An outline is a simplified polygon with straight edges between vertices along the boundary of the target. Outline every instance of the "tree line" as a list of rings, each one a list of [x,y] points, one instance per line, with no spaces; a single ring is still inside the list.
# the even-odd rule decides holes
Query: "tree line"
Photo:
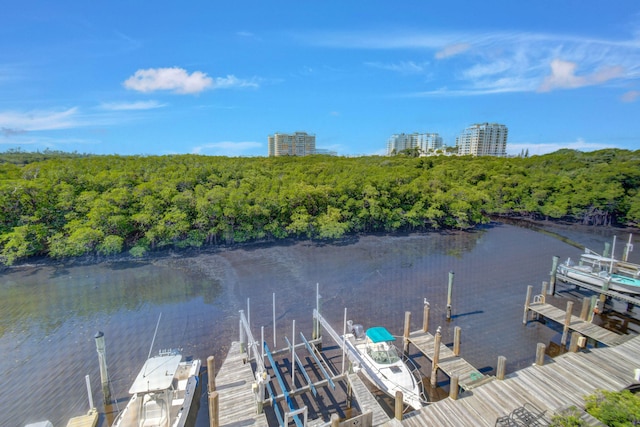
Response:
[[[38,254],[58,258],[95,254],[109,256],[127,251],[135,257],[165,247],[183,248],[289,238],[331,240],[355,233],[467,229],[489,221],[491,214],[543,219],[561,219],[596,225],[624,224],[634,226],[640,225],[640,151],[609,149],[586,153],[567,149],[540,156],[509,158],[457,156],[447,157],[375,156],[351,158],[326,156],[233,158],[193,155],[149,156],[102,156],[55,153],[0,152],[0,261],[7,265]]]

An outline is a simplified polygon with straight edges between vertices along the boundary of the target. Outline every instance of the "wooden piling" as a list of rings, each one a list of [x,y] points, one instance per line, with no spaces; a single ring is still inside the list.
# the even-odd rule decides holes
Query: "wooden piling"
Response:
[[[429,325],[430,307],[430,303],[425,301],[424,307],[423,310],[423,327],[422,329],[424,333],[428,332]]]
[[[571,337],[569,347],[569,351],[572,352],[577,352],[578,350],[580,339],[583,336],[577,331],[573,331],[571,335]]]
[[[340,418],[338,414],[334,413],[331,416],[331,421],[330,419],[331,425],[331,427],[339,427],[340,422]]]
[[[541,367],[544,363],[544,360],[546,348],[546,345],[542,343],[537,343],[536,354],[535,364]]]
[[[526,325],[528,320],[528,315],[531,296],[533,290],[533,286],[529,285],[527,288],[526,300],[525,301],[523,319],[523,324]]]
[[[210,427],[219,427],[219,396],[217,391],[212,391],[214,392],[209,393],[208,397],[209,411]]]
[[[541,303],[546,303],[546,297],[548,290],[549,283],[547,281],[543,281],[542,283],[541,296]]]
[[[450,388],[449,397],[453,400],[457,400],[458,396],[459,388],[458,383],[459,385],[459,375],[455,374],[451,376],[450,381]]]
[[[453,353],[455,356],[459,356],[460,352],[461,329],[461,327],[457,326],[456,326],[454,329],[454,336]]]
[[[447,303],[447,309],[446,316],[447,320],[451,320],[452,310],[452,290],[453,286],[454,272],[450,270],[448,277],[448,282]]]
[[[395,394],[395,418],[400,421],[402,421],[403,415],[404,404],[403,403],[403,393],[399,390],[397,390]]]
[[[499,356],[496,371],[496,378],[499,380],[504,380],[506,368],[506,357],[502,356]]]
[[[572,301],[568,301],[567,304],[566,313],[564,323],[563,332],[561,340],[561,345],[565,346],[567,342],[569,328],[570,326],[572,313],[573,303]]]
[[[432,387],[436,387],[437,383],[437,373],[439,360],[439,356],[441,339],[441,333],[439,329],[435,334],[434,341],[434,352],[432,362],[432,366],[431,379],[430,379]]]
[[[216,390],[215,383],[215,359],[213,355],[212,355],[207,358],[207,363],[208,385],[208,392],[210,393]]]
[[[559,257],[557,256],[553,256],[552,261],[552,269],[550,273],[550,285],[549,294],[551,295],[555,295],[556,280],[557,268],[559,261]]]
[[[581,320],[586,321],[588,320],[588,315],[590,307],[590,297],[584,297],[582,303],[580,318]]]
[[[405,354],[409,354],[409,340],[410,332],[411,316],[411,312],[406,310],[405,315],[404,325],[403,344],[403,350]]]
[[[103,403],[106,405],[110,404],[112,399],[109,384],[109,380],[107,368],[106,357],[106,347],[105,340],[103,332],[99,331],[95,336],[96,347],[98,355],[102,389],[103,393]]]

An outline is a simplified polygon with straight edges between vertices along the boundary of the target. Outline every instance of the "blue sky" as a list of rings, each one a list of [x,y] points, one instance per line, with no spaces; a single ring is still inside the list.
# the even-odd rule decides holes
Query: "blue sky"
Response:
[[[102,154],[157,154],[190,153],[233,156],[267,156],[267,135],[279,132],[305,131],[316,135],[317,147],[335,150],[341,155],[383,154],[391,133],[438,132],[446,145],[455,145],[455,136],[472,123],[497,122],[509,127],[508,153],[544,154],[564,147],[587,151],[608,147],[640,149],[640,4],[637,0],[615,1],[428,1],[248,1],[224,2],[36,1],[8,2],[3,8],[0,29],[0,151],[17,148],[32,151],[47,149]]]

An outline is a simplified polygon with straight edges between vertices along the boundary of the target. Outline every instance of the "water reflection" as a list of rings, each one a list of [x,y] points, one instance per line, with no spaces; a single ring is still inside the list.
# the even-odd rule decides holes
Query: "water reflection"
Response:
[[[238,340],[238,310],[246,308],[247,298],[251,298],[251,322],[257,338],[263,325],[270,345],[272,337],[272,296],[275,292],[279,348],[284,346],[283,336],[291,336],[292,321],[296,319],[296,330],[310,335],[316,283],[320,283],[323,315],[336,326],[342,325],[345,306],[352,320],[367,326],[384,325],[396,335],[401,334],[405,311],[413,312],[412,330],[422,325],[421,316],[424,298],[430,302],[432,327],[442,326],[443,342],[452,343],[454,326],[462,327],[462,354],[470,363],[490,374],[500,354],[507,357],[507,372],[532,363],[537,342],[548,342],[554,333],[539,323],[521,327],[522,309],[527,285],[539,286],[548,276],[552,256],[575,256],[576,248],[551,236],[512,226],[495,224],[470,232],[447,232],[419,235],[363,236],[340,246],[302,242],[279,245],[256,245],[235,250],[160,257],[148,262],[107,263],[88,266],[46,266],[17,268],[5,271],[0,278],[0,373],[4,381],[0,391],[0,426],[19,426],[47,418],[57,426],[65,425],[69,417],[85,413],[88,408],[83,376],[91,375],[95,402],[101,401],[97,356],[93,337],[98,330],[105,332],[113,396],[123,405],[131,382],[149,354],[156,321],[163,314],[153,350],[181,346],[184,354],[204,359],[213,353],[219,366],[233,340]],[[454,271],[453,319],[447,323],[445,316],[448,271]]]

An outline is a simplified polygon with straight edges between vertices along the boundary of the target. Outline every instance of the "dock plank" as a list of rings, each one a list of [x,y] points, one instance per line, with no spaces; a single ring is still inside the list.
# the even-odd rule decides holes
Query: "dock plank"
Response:
[[[223,363],[216,376],[216,390],[219,394],[219,427],[229,426],[248,425],[256,427],[269,427],[265,414],[256,414],[256,397],[252,389],[254,378],[250,363],[245,363],[245,356],[240,350],[240,342],[233,342]]]
[[[468,390],[494,378],[484,375],[473,366],[460,356],[456,356],[450,348],[441,343],[439,351],[439,356],[438,369],[450,377],[457,374],[459,378],[459,385],[462,389]],[[431,333],[420,331],[414,331],[409,334],[409,342],[414,345],[417,349],[432,362],[435,352],[435,338]]]

